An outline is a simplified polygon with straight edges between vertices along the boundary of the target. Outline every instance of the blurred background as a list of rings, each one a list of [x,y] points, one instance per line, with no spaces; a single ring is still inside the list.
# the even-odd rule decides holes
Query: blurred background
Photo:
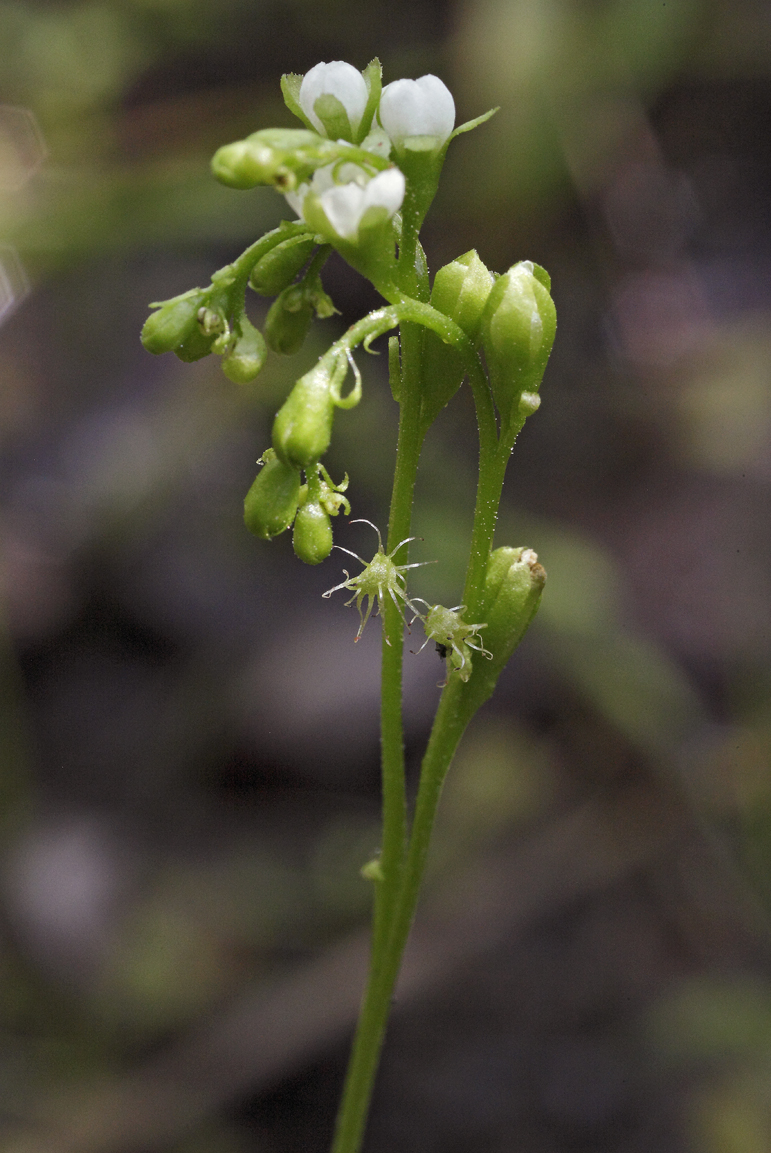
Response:
[[[339,553],[315,570],[294,561],[289,534],[265,545],[243,530],[242,502],[286,391],[344,326],[376,303],[371,288],[333,261],[324,280],[342,315],[317,325],[297,359],[274,358],[252,387],[231,385],[214,356],[191,365],[145,353],[137,337],[149,304],[200,284],[288,211],[272,190],[237,192],[216,185],[207,168],[214,147],[261,127],[290,123],[277,82],[322,60],[383,61],[385,81],[436,72],[455,93],[459,122],[500,104],[493,121],[453,144],[424,239],[432,269],[474,246],[492,269],[533,258],[551,271],[560,324],[539,412],[524,430],[512,461],[496,543],[535,547],[550,576],[538,621],[464,741],[447,788],[425,897],[396,1005],[367,1144],[370,1153],[766,1153],[771,1150],[771,527],[768,513],[771,482],[771,9],[760,0],[257,0],[1,0],[0,5],[0,587],[0,1148],[9,1153],[319,1153],[327,1148],[362,978],[370,891],[358,870],[378,845],[378,624],[354,647],[356,612],[319,594],[343,578]],[[413,559],[442,559],[414,577],[415,594],[458,602],[476,475],[472,406],[463,388],[427,438],[419,482]],[[363,403],[338,417],[328,466],[335,480],[348,470],[353,514],[385,524],[396,423],[382,357],[366,358]],[[443,670],[431,648],[407,659],[407,741],[412,782]],[[364,555],[375,546],[371,529],[337,520],[336,541]]]

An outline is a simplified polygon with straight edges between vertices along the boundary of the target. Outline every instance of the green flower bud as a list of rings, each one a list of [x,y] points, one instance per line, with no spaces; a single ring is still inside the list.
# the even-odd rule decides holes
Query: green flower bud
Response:
[[[431,296],[431,304],[456,322],[475,344],[479,339],[482,315],[494,283],[493,275],[479,258],[474,249],[441,268],[436,274]],[[424,430],[428,428],[441,410],[457,391],[465,374],[463,363],[457,351],[445,343],[434,333],[426,333],[424,340],[424,389],[421,399],[421,424]]]
[[[527,630],[538,608],[546,577],[545,571],[538,561],[537,555],[532,549],[504,547],[492,552],[488,562],[485,581],[484,599],[478,615],[486,621],[484,644],[493,657],[488,661],[476,662],[468,684],[464,690],[463,707],[465,715],[469,717],[489,698],[503,669]]]
[[[495,281],[494,276],[481,260],[475,250],[471,250],[440,269],[436,274],[431,296],[431,304],[456,322],[475,344],[479,338],[482,315]]]
[[[269,346],[273,351],[285,355],[291,355],[299,351],[304,341],[313,318],[314,309],[312,301],[302,286],[291,285],[278,296],[269,310],[265,324],[265,337]]]
[[[248,138],[221,147],[214,155],[211,166],[214,177],[228,186],[240,189],[247,189],[260,185],[272,185],[284,192],[291,191],[308,179],[319,164],[334,159],[339,150],[333,141],[324,140],[315,133],[305,129],[265,129],[252,134]]]
[[[266,342],[261,332],[244,316],[240,322],[241,333],[231,351],[223,358],[222,365],[223,372],[233,383],[246,384],[254,380],[264,365],[267,354]]]
[[[176,356],[181,360],[187,363],[195,361],[211,353],[214,344],[217,339],[216,334],[205,335],[201,330],[199,324],[195,323],[191,331],[181,344],[173,350]]]
[[[298,380],[284,404],[276,415],[273,430],[273,446],[278,458],[297,468],[308,468],[313,466],[325,452],[330,443],[335,403],[332,391],[332,378],[329,368],[320,361],[314,368]]]
[[[530,261],[523,261],[515,265],[504,275],[497,280],[489,296],[482,318],[482,339],[496,405],[505,424],[517,422],[519,399],[523,392],[537,393],[553,345],[556,329],[556,310],[549,291],[550,283],[548,273]]]
[[[244,502],[244,516],[246,527],[255,535],[263,539],[269,539],[283,532],[290,527],[297,511],[300,494],[300,472],[277,458],[274,450],[268,449],[262,456],[263,467],[248,492]]]
[[[255,265],[251,273],[249,283],[253,290],[265,296],[276,296],[289,286],[307,262],[316,246],[315,238],[297,235],[281,242],[262,257]]]
[[[330,555],[333,545],[333,538],[330,517],[319,502],[309,501],[300,507],[294,523],[293,538],[294,553],[305,563],[314,565],[320,563]]]
[[[182,295],[157,305],[150,305],[158,310],[150,314],[143,327],[140,338],[145,349],[150,353],[159,354],[175,350],[194,329],[204,293],[199,289],[194,289]]]

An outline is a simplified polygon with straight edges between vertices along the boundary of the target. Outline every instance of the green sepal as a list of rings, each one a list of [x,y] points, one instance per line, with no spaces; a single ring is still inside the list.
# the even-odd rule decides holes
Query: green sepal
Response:
[[[305,563],[313,565],[319,564],[330,555],[333,545],[333,536],[330,517],[321,504],[315,501],[307,501],[301,505],[295,519],[293,533],[293,546],[295,554]]]
[[[282,75],[280,83],[282,94],[286,105],[290,112],[303,122],[309,130],[316,131],[314,126],[304,113],[300,104],[299,95],[303,78],[302,74],[287,73]]]
[[[369,134],[380,100],[382,88],[382,65],[376,56],[362,71],[362,75],[368,90],[368,99],[355,139],[355,144],[360,144]]]
[[[332,140],[338,140],[342,139],[354,143],[354,136],[349,117],[345,107],[339,99],[332,94],[327,93],[319,96],[316,100],[314,106],[314,111],[325,129],[327,137]]]
[[[244,503],[244,520],[249,531],[262,539],[269,539],[287,530],[292,523],[296,514],[300,495],[300,472],[279,459],[272,449],[268,449],[262,456],[263,467],[247,493]]]
[[[282,241],[257,261],[250,275],[249,284],[253,290],[264,296],[276,296],[289,286],[308,261],[316,245],[315,237],[296,236]]]
[[[448,139],[448,143],[460,134],[464,134],[473,130],[490,119],[500,110],[500,106],[496,106],[485,113],[455,128]]]
[[[266,342],[261,332],[243,315],[239,322],[240,334],[231,350],[223,359],[221,363],[222,370],[231,381],[238,384],[246,384],[255,379],[264,365],[267,354]]]

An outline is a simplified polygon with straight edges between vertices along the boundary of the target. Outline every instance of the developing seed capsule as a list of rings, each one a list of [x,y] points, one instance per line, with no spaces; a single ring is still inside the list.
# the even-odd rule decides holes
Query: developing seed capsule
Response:
[[[293,355],[302,347],[313,317],[313,304],[308,295],[301,286],[293,285],[283,290],[269,310],[265,324],[265,338],[272,351],[285,355]]]
[[[518,263],[497,280],[490,293],[482,318],[482,340],[496,404],[505,424],[516,421],[519,398],[523,392],[537,393],[553,345],[556,329],[556,310],[549,291],[550,280],[546,271],[529,261]]]
[[[324,364],[320,363],[299,379],[276,416],[273,428],[272,442],[277,456],[293,467],[306,469],[315,465],[327,449],[330,443],[335,404],[332,393],[330,372]]]
[[[282,241],[262,257],[255,265],[250,275],[249,284],[254,291],[266,296],[276,296],[289,286],[307,262],[316,246],[315,238],[298,236]]]
[[[504,547],[496,550],[490,556],[486,572],[484,598],[479,614],[486,621],[485,644],[492,656],[490,660],[476,663],[464,695],[463,707],[469,718],[492,693],[499,677],[513,652],[522,639],[538,608],[546,577],[545,571],[538,561],[537,555],[532,549]]]
[[[299,508],[294,524],[293,535],[293,546],[295,554],[305,563],[314,565],[320,563],[330,555],[333,545],[333,537],[330,517],[319,502],[309,501]]]
[[[233,383],[244,384],[251,382],[258,375],[264,364],[267,354],[266,344],[262,334],[245,316],[240,321],[241,333],[231,351],[222,361],[222,370]]]
[[[273,450],[269,448],[263,455],[264,466],[247,493],[244,503],[244,516],[246,527],[255,535],[263,539],[269,539],[283,532],[290,527],[297,511],[300,493],[300,472],[277,458]]]
[[[195,328],[197,314],[201,306],[203,295],[202,290],[194,289],[189,292],[165,302],[146,319],[140,338],[143,345],[149,353],[160,354],[175,350]]]

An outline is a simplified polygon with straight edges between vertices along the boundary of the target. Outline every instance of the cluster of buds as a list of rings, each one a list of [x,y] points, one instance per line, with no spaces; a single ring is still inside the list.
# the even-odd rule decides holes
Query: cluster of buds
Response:
[[[347,474],[340,484],[335,484],[324,467],[318,463],[305,469],[306,482],[301,484],[301,470],[278,457],[271,447],[259,458],[262,468],[248,492],[244,502],[244,516],[246,527],[259,538],[268,540],[286,531],[294,524],[293,545],[296,555],[305,563],[317,565],[328,557],[333,547],[331,520],[342,508],[346,515],[350,515],[350,504],[343,494],[348,486]]]

